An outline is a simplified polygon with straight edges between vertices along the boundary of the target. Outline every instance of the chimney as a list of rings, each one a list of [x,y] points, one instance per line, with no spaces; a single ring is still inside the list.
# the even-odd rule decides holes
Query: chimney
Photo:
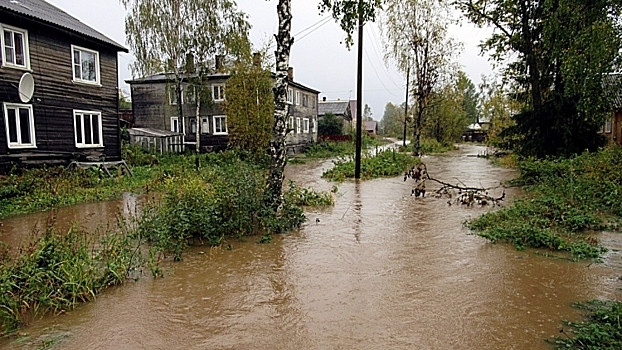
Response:
[[[323,102],[325,102],[327,98],[326,97],[325,95],[323,98]]]
[[[254,53],[253,54],[253,65],[256,67],[260,68],[261,66],[262,59],[261,54],[260,52],[256,52]]]
[[[223,56],[221,55],[216,55],[215,58],[215,67],[216,71],[220,71],[222,70]]]
[[[294,79],[294,74],[293,76],[294,70],[294,68],[293,67],[289,67],[288,70],[288,79],[289,81],[293,81]]]

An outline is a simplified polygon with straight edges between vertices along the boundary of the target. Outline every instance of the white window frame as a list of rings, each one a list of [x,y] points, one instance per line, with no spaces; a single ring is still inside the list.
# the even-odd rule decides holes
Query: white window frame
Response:
[[[0,62],[3,67],[13,68],[18,69],[31,71],[30,64],[28,32],[29,31],[23,29],[2,24],[0,24],[0,41],[1,57]],[[7,62],[6,57],[5,43],[4,34],[5,30],[10,32],[22,34],[23,39],[24,61],[24,65],[14,64],[16,63]],[[15,49],[15,47],[12,48]],[[15,57],[15,51],[14,54]]]
[[[294,118],[295,117],[291,116],[289,118],[289,128],[292,130],[294,130],[295,126],[294,122]]]
[[[179,118],[177,117],[171,117],[170,119],[171,123],[170,128],[172,132],[180,133],[179,120]],[[174,128],[175,123],[173,122],[177,122],[177,130],[175,130],[175,126]]]
[[[296,120],[296,133],[299,134],[301,133],[301,118],[297,117]]]
[[[312,118],[310,122],[311,124],[311,133],[315,133],[316,131],[316,118]]]
[[[300,91],[295,91],[295,105],[299,106],[301,101],[300,95]]]
[[[605,128],[604,126],[605,132],[606,133],[611,133],[612,131],[612,122],[610,119],[605,122]]]
[[[27,104],[7,103],[3,103],[4,116],[6,132],[7,144],[9,149],[17,149],[32,148],[36,148],[36,142],[34,120],[34,115],[32,105]],[[29,110],[30,131],[31,139],[31,143],[27,144],[22,143],[21,140],[19,113],[20,108]],[[18,142],[10,143],[8,110],[8,108],[17,109],[17,113],[16,126]]]
[[[212,87],[212,99],[214,102],[218,102],[223,101],[226,99],[225,90],[225,84],[213,84]],[[215,93],[216,89],[218,89],[220,94],[217,100]]]
[[[287,90],[287,103],[289,104],[293,104],[293,89],[289,88]]]
[[[226,135],[228,134],[228,130],[227,121],[226,115],[217,115],[213,116],[213,135]],[[217,119],[224,119],[225,127],[225,131],[217,131],[216,122]]]
[[[73,110],[74,136],[75,144],[77,148],[99,148],[104,147],[103,138],[103,120],[101,112],[97,111],[77,110]],[[85,143],[84,122],[84,115],[96,116],[99,120],[98,124],[99,128],[98,133],[99,143],[95,144],[94,143],[88,144]],[[82,143],[78,143],[76,119],[77,115],[82,115],[81,130]],[[94,133],[91,127],[92,136],[91,134],[91,140],[92,142]],[[92,126],[92,120],[91,123]]]
[[[310,124],[309,118],[303,118],[303,133],[309,133],[310,129],[310,127],[309,122]]]
[[[309,97],[307,94],[302,94],[302,106],[304,107],[308,107],[309,105],[309,101],[308,103]]]
[[[99,52],[97,51],[74,45],[71,45],[71,67],[72,71],[73,81],[77,83],[95,85],[100,86],[101,79],[100,74],[100,59]],[[86,52],[90,53],[95,54],[95,73],[96,77],[95,81],[87,80],[80,77],[76,77],[75,73],[75,69],[74,54],[75,51],[82,52]],[[80,58],[80,64],[82,62]]]

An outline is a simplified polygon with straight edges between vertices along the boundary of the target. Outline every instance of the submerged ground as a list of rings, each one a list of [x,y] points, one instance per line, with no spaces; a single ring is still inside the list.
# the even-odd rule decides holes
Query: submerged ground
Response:
[[[106,291],[93,302],[82,305],[76,310],[60,316],[47,316],[21,331],[26,337],[0,340],[0,349],[32,349],[46,344],[59,349],[463,349],[550,349],[544,339],[559,334],[562,319],[576,319],[580,314],[569,305],[583,300],[604,298],[613,299],[621,283],[622,265],[619,253],[614,250],[606,255],[603,263],[575,262],[542,256],[547,252],[517,251],[510,245],[494,244],[471,234],[462,225],[465,220],[482,214],[492,208],[449,206],[446,199],[411,197],[411,184],[400,177],[339,184],[335,207],[307,212],[308,222],[300,231],[276,237],[271,244],[256,244],[254,237],[245,242],[230,240],[231,249],[192,248],[181,262],[164,265],[165,278],[153,280],[147,276],[136,282]],[[423,158],[431,175],[449,182],[460,180],[468,185],[491,187],[516,176],[515,171],[492,166],[487,160],[475,157],[484,148],[472,145],[462,145],[460,150],[444,155]],[[113,217],[118,205],[133,207],[134,197],[128,196],[123,201],[91,204],[57,210],[59,222],[67,224],[73,220],[94,224]],[[287,176],[301,185],[329,191],[334,184],[320,179],[321,173],[332,164],[322,161],[289,166]],[[3,239],[14,244],[37,222],[44,223],[47,214],[36,214],[4,220]],[[612,234],[604,234],[599,238],[610,248],[617,248]],[[517,193],[508,188],[507,196],[510,201]]]

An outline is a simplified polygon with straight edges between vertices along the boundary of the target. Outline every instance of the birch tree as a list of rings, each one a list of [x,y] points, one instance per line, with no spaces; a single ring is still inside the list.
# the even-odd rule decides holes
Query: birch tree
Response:
[[[216,55],[236,55],[249,53],[248,33],[250,26],[246,14],[238,10],[235,1],[229,0],[120,0],[128,11],[125,26],[128,45],[136,57],[136,61],[131,65],[132,75],[137,76],[145,76],[165,71],[172,81],[172,86],[168,86],[169,92],[176,94],[178,112],[184,126],[182,91],[182,83],[185,79],[191,84],[187,94],[194,97],[196,122],[197,152],[200,146],[200,133],[199,112],[202,104],[211,102],[210,94],[206,91],[207,76],[215,71]]]
[[[450,23],[450,12],[449,3],[444,0],[385,0],[385,6],[380,25],[384,40],[385,58],[388,62],[394,62],[399,71],[406,73],[410,68],[412,80],[412,89],[410,93],[414,96],[413,124],[414,132],[413,153],[418,156],[421,151],[421,137],[425,124],[425,120],[431,103],[430,99],[445,75],[449,74],[454,69],[452,62],[461,46],[447,35],[447,29]]]

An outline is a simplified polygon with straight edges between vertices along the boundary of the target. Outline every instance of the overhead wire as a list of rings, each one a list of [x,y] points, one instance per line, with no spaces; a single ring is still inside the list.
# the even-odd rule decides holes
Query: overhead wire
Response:
[[[366,55],[367,59],[376,75],[379,81],[386,91],[390,94],[396,97],[398,97],[398,96],[391,92],[386,86],[382,80],[369,56],[369,55],[366,49],[364,49],[365,57]]]
[[[370,37],[370,41],[371,45],[374,50],[374,52],[379,61],[383,63],[382,66],[385,72],[387,77],[392,84],[397,87],[401,87],[401,85],[397,84],[392,78],[390,73],[384,63],[384,61],[381,57],[378,50],[376,44],[373,42],[379,43],[379,40],[376,35],[373,27],[365,27],[365,29],[368,33],[368,37]],[[369,33],[370,31],[372,35],[374,40],[373,39],[372,41],[370,36]]]

